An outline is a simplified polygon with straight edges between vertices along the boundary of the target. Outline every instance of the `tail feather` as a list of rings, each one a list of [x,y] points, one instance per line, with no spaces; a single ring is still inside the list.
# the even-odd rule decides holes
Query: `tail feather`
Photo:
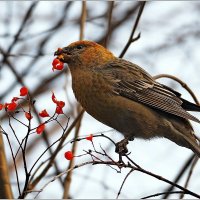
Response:
[[[181,106],[182,106],[182,108],[188,111],[193,111],[200,112],[200,106],[190,102],[184,99],[180,98],[182,101],[183,102]]]
[[[167,86],[162,84],[162,86],[168,90],[169,90],[175,94],[178,98],[180,98],[182,102],[181,107],[187,111],[193,111],[200,112],[200,106],[191,102],[188,101],[182,98],[181,98],[181,94],[178,92]]]
[[[189,148],[200,158],[200,147],[197,141],[197,140],[192,137],[188,137],[184,135],[183,136],[186,141],[188,145],[186,146]]]

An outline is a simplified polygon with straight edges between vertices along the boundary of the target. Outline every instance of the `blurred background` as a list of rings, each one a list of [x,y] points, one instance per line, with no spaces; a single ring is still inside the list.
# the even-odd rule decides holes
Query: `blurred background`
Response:
[[[73,121],[80,110],[71,88],[71,78],[67,67],[62,71],[52,72],[52,64],[55,50],[59,47],[63,47],[81,38],[97,42],[105,46],[118,57],[129,39],[141,2],[133,1],[118,1],[114,2],[100,1],[88,1],[84,3],[80,1],[42,1],[38,2],[28,1],[1,1],[0,24],[0,103],[10,102],[13,96],[19,95],[19,89],[25,85],[29,90],[32,97],[37,101],[34,105],[37,112],[46,108],[51,115],[55,109],[51,99],[51,90],[55,92],[57,98],[66,102],[64,110],[66,115],[70,117],[69,126]],[[152,1],[146,3],[134,36],[141,34],[139,39],[131,44],[123,58],[135,63],[142,67],[154,76],[160,74],[171,74],[189,85],[199,100],[200,96],[200,48],[200,2],[188,1],[183,2],[175,1],[166,1],[162,2]],[[156,139],[149,141],[136,139],[128,145],[131,159],[147,170],[173,181],[177,176],[192,154],[190,150],[181,147],[165,139]],[[73,171],[69,191],[69,198],[116,198],[119,189],[128,171],[123,168],[120,174],[107,166],[93,166],[89,165]],[[117,142],[123,138],[121,134],[102,124],[85,112],[80,123],[80,129],[74,128],[66,139],[51,168],[33,190],[38,190],[54,176],[58,173],[68,169],[69,163],[64,157],[64,151],[71,150],[72,144],[68,142],[74,138],[78,129],[79,136],[103,132]],[[167,191],[169,185],[150,176],[137,172],[133,172],[126,181],[119,198],[141,198],[156,193]],[[62,132],[55,124],[49,124],[46,130],[45,136],[31,135],[27,148],[27,162],[29,169],[44,149],[61,136]],[[64,189],[63,184],[67,175],[63,175],[60,180],[58,179],[49,185],[39,194],[38,198],[62,198]],[[17,182],[9,147],[5,136],[4,141],[14,197],[18,198]],[[193,171],[188,188],[198,194],[200,186],[200,165],[198,162]],[[157,81],[166,84],[181,93],[183,97],[193,102],[192,98],[182,86],[171,79],[164,78]],[[108,141],[102,138],[95,138],[94,142],[97,149],[101,145],[112,158],[117,158],[114,148]],[[6,113],[0,110],[1,124],[8,132],[15,153],[19,146],[9,129],[8,119]],[[83,140],[77,143],[76,156],[93,147],[90,142]],[[23,186],[25,177],[22,159],[19,154],[16,161],[20,176],[19,185]],[[25,136],[26,130],[23,126],[13,121],[13,126],[20,140]],[[189,173],[190,165],[182,175],[177,184],[184,185]],[[56,148],[54,145],[42,158],[38,165],[50,157]],[[200,136],[200,125],[192,122],[197,136]],[[89,157],[74,158],[76,164],[87,161]],[[38,125],[39,121],[36,116],[32,121],[33,127]],[[35,192],[28,194],[26,198],[34,198]],[[173,194],[168,198],[178,198],[180,194]],[[22,121],[26,120],[19,113],[18,118]],[[200,118],[200,114],[193,113],[196,117]],[[62,117],[60,123],[66,123]],[[184,198],[191,197],[185,194]],[[43,170],[42,167],[37,173]]]

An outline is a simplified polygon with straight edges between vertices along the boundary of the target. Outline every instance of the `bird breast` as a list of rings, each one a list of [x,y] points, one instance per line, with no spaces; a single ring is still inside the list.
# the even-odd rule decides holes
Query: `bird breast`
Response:
[[[103,109],[104,105],[107,105],[109,100],[108,96],[112,95],[112,86],[108,84],[108,82],[105,77],[104,78],[101,74],[89,71],[79,70],[76,70],[72,71],[72,86],[75,96],[77,99],[86,110],[97,109],[100,107]]]

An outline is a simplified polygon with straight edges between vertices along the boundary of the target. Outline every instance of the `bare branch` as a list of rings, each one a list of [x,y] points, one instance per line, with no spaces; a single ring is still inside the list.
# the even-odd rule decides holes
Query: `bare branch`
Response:
[[[118,199],[122,189],[124,185],[126,180],[130,174],[135,170],[133,169],[131,169],[125,177],[121,185],[117,195],[116,199]]]
[[[135,38],[133,38],[134,34],[139,23],[140,18],[142,14],[144,7],[146,3],[145,1],[141,1],[140,6],[137,17],[136,18],[132,31],[127,43],[119,56],[119,58],[122,58],[125,54],[132,42],[133,42],[140,38],[140,34]]]
[[[200,104],[197,98],[194,93],[185,82],[184,82],[178,78],[172,75],[164,74],[160,74],[158,75],[157,75],[153,77],[155,80],[161,78],[169,78],[179,83],[183,88],[187,90],[192,97],[194,101],[197,105],[200,105]]]

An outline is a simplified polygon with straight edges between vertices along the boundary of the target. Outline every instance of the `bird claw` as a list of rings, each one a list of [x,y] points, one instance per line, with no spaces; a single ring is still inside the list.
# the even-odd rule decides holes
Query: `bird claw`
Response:
[[[135,139],[133,138],[124,138],[124,139],[117,143],[116,144],[115,152],[119,154],[119,161],[117,162],[122,163],[123,163],[122,156],[125,156],[129,154],[128,151],[128,150],[127,146],[129,142],[127,141]]]
[[[120,141],[121,142],[116,143],[116,147],[115,152],[122,155],[126,155],[127,152],[128,154],[128,151],[127,146],[129,142],[128,142],[127,138],[124,139]]]

